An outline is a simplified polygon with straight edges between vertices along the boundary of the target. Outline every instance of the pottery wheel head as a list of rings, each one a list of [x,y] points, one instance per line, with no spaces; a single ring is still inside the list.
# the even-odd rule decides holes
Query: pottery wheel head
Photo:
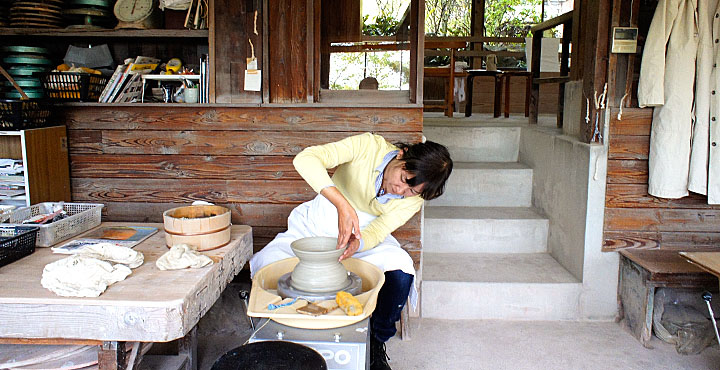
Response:
[[[291,243],[291,248],[295,254],[302,260],[305,257],[324,256],[322,257],[330,258],[331,254],[337,260],[344,252],[347,247],[347,245],[339,249],[336,249],[337,243],[337,238],[325,237],[307,237],[296,240]]]

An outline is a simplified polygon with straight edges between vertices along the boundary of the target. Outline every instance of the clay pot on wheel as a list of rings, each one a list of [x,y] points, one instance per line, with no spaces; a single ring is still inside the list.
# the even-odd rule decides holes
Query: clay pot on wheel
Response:
[[[299,262],[291,273],[291,283],[292,287],[298,290],[312,293],[336,291],[346,288],[348,285],[348,273],[344,266],[338,261],[339,257],[343,254],[346,248],[336,249],[337,239],[329,237],[307,237],[295,241],[291,243],[291,248],[295,254],[299,258]]]

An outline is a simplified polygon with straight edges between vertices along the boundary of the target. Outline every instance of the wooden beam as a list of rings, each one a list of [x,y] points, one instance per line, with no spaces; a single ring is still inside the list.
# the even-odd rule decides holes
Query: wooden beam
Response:
[[[410,96],[411,103],[418,103],[423,101],[423,78],[424,56],[424,24],[425,2],[420,0],[411,0],[411,12],[410,49],[410,80],[409,84]]]
[[[531,32],[534,33],[538,31],[542,31],[550,29],[571,21],[572,21],[573,17],[573,10],[563,14],[556,17],[543,22],[531,27]]]

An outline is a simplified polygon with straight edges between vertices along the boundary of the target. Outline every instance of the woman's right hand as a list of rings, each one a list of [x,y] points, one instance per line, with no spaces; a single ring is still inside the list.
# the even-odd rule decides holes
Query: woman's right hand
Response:
[[[338,243],[336,249],[339,249],[345,246],[351,239],[352,236],[359,241],[361,238],[359,228],[359,222],[357,214],[351,205],[348,202],[346,207],[338,208]]]
[[[360,240],[361,238],[358,216],[354,209],[344,196],[340,192],[335,186],[325,188],[320,193],[327,198],[336,208],[338,213],[338,236],[336,249],[339,249],[345,246],[353,235],[355,239]]]

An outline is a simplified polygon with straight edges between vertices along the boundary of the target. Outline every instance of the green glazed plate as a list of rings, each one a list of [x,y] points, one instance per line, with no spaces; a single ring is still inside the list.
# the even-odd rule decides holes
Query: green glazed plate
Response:
[[[47,49],[40,47],[18,46],[4,46],[0,48],[0,51],[6,52],[19,53],[26,53],[43,54],[47,54],[49,53]]]

